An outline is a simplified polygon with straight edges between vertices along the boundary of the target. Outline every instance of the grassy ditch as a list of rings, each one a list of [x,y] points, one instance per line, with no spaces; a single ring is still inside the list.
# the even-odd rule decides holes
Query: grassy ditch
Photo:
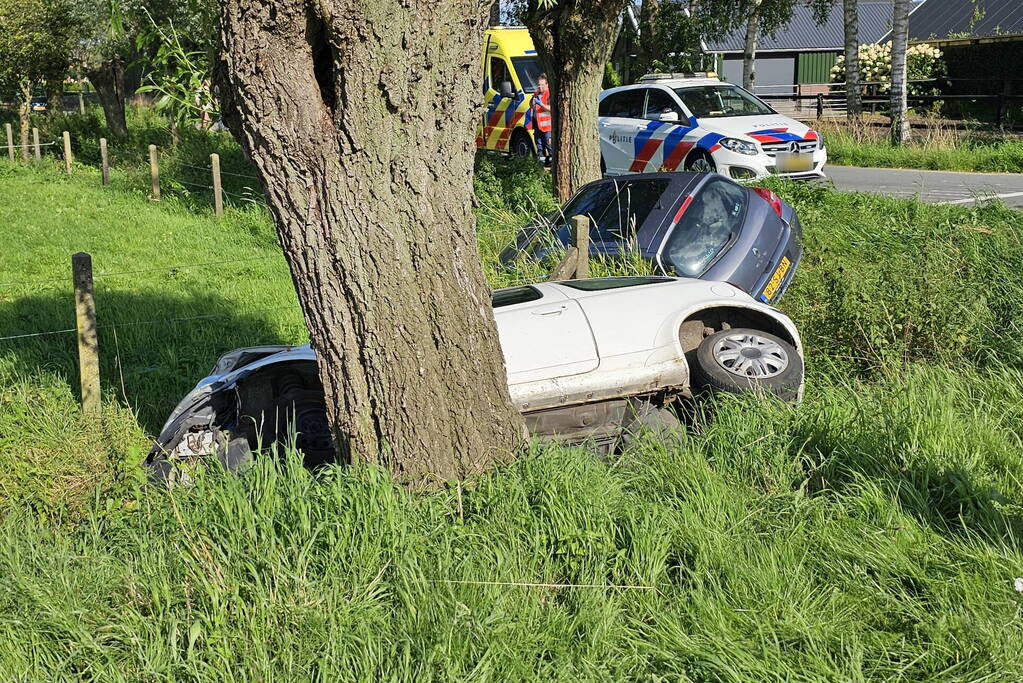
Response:
[[[1023,138],[960,130],[937,122],[913,131],[914,138],[908,146],[896,147],[889,144],[887,127],[831,121],[819,121],[813,126],[824,134],[830,163],[838,165],[957,171],[1023,173]]]
[[[300,342],[306,338],[288,274],[263,208],[241,204],[219,222],[184,194],[151,204],[131,171],[116,171],[112,188],[102,188],[96,170],[83,166],[72,176],[0,162],[0,222],[8,227],[0,262],[0,337],[73,327],[68,261],[75,250],[93,253],[100,325],[100,349],[108,403],[102,422],[86,421],[76,409],[74,334],[62,333],[0,342],[0,677],[9,678],[250,678],[611,679],[662,677],[701,680],[1020,679],[1023,597],[1012,590],[1013,577],[1023,576],[1023,285],[1023,231],[1018,214],[996,204],[971,208],[937,206],[783,183],[773,186],[797,207],[806,229],[806,257],[782,307],[800,324],[807,350],[807,399],[795,409],[754,400],[721,400],[699,428],[661,441],[646,438],[615,460],[602,461],[583,448],[535,447],[522,459],[463,487],[413,496],[373,468],[330,469],[313,476],[294,463],[264,464],[242,479],[208,476],[194,489],[172,495],[140,488],[136,465],[167,412],[223,351],[243,345]],[[541,265],[498,270],[494,257],[520,223],[553,207],[545,172],[485,155],[477,161],[480,252],[494,286],[537,278]],[[641,268],[623,263],[601,266],[608,272]]]

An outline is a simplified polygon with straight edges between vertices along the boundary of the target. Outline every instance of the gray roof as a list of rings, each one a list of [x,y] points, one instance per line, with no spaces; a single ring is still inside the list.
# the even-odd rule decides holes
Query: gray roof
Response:
[[[823,25],[818,25],[813,13],[807,5],[797,5],[789,24],[779,29],[774,36],[762,34],[757,51],[784,51],[841,50],[844,46],[844,25],[842,3],[837,1]],[[860,43],[875,43],[891,30],[892,6],[889,1],[860,2],[858,6]],[[707,50],[711,52],[740,52],[744,50],[745,26],[722,36],[709,37],[706,41]],[[1010,0],[1017,3],[1021,0]]]
[[[915,40],[925,40],[930,38],[969,37],[986,37],[1000,35],[1023,34],[1023,0],[925,0],[912,13],[910,19],[910,39]]]

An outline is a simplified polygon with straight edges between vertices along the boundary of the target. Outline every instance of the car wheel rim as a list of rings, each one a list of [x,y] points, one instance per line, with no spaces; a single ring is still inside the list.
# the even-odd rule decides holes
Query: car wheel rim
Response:
[[[789,366],[789,357],[787,351],[779,344],[771,339],[754,334],[735,334],[726,336],[715,344],[713,354],[715,361],[726,371],[739,376],[756,379],[766,379],[782,373]]]
[[[691,170],[698,172],[714,172],[715,169],[710,160],[702,156],[695,160],[694,160],[691,166]]]

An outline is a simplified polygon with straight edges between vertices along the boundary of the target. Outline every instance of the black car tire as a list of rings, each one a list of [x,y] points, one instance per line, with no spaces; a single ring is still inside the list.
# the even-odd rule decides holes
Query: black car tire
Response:
[[[533,144],[528,134],[522,130],[518,130],[513,134],[510,149],[511,153],[520,158],[530,158],[536,156],[536,152]]]
[[[702,172],[716,172],[716,165],[712,157],[708,152],[701,150],[696,150],[690,154],[685,163],[685,171],[698,172],[700,169],[695,168],[699,161],[705,160],[709,166],[711,170]]]
[[[789,343],[775,335],[759,330],[740,328],[734,328],[717,332],[705,338],[693,354],[689,354],[692,388],[697,391],[730,393],[735,394],[764,392],[787,401],[796,401],[803,378],[804,365],[802,359],[795,348]],[[763,377],[740,375],[726,368],[714,353],[720,341],[743,335],[751,335],[780,349],[785,356],[786,364],[778,371]]]

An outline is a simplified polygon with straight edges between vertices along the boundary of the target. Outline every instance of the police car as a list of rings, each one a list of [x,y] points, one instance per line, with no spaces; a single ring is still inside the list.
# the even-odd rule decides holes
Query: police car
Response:
[[[641,78],[637,84],[606,90],[601,93],[598,118],[603,171],[608,175],[678,170],[716,172],[738,180],[758,178],[776,174],[788,177],[822,177],[827,155],[822,137],[806,125],[779,113],[747,91],[709,75],[651,74]]]

